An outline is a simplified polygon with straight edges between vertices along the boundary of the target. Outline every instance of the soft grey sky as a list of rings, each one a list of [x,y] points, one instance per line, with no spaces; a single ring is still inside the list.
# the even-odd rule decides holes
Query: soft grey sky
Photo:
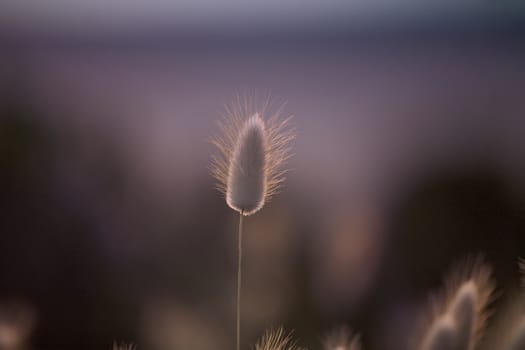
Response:
[[[432,0],[326,0],[322,1],[302,0],[276,0],[254,1],[230,0],[217,1],[209,0],[100,0],[82,1],[60,0],[4,0],[0,5],[0,29],[13,29],[33,32],[44,29],[56,29],[79,30],[91,32],[110,30],[137,30],[161,27],[183,30],[243,29],[274,30],[278,28],[290,29],[315,28],[319,26],[337,27],[351,25],[355,23],[372,23],[402,18],[416,19],[464,16],[491,16],[520,13],[525,6],[521,1]]]

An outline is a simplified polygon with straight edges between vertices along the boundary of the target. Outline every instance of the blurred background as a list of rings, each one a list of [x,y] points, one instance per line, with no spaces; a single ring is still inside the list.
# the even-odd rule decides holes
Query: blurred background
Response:
[[[237,217],[216,190],[208,169],[213,149],[208,140],[217,131],[216,122],[237,94],[270,98],[276,108],[285,102],[284,114],[293,114],[297,137],[285,190],[256,215],[246,219],[242,330],[243,348],[248,349],[267,328],[282,326],[294,330],[302,345],[318,350],[325,331],[344,323],[359,331],[367,349],[405,350],[420,309],[454,263],[470,254],[482,253],[492,265],[502,293],[518,286],[517,258],[525,254],[525,3],[519,1],[328,0],[324,1],[274,0],[247,2],[234,0],[132,1],[3,0],[0,6],[0,342],[36,349],[108,349],[114,340],[134,341],[144,350],[233,349]]]

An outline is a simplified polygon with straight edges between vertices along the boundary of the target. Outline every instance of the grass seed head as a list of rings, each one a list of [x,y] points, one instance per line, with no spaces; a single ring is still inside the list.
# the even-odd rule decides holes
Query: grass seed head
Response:
[[[456,350],[457,338],[456,325],[454,319],[449,315],[445,314],[437,319],[432,325],[428,331],[423,341],[421,348],[421,350]]]
[[[276,330],[268,330],[259,341],[255,346],[255,350],[306,350],[298,346],[297,346],[290,333],[286,333],[283,329],[284,328],[280,328]]]
[[[342,327],[331,332],[324,338],[323,345],[323,350],[361,350],[360,338],[359,335],[356,335],[350,330],[346,327]]]
[[[266,107],[259,109],[254,107],[254,103],[250,101],[240,102],[239,99],[235,105],[226,108],[227,113],[220,125],[220,135],[211,140],[219,152],[214,156],[212,166],[212,174],[218,182],[217,188],[225,195],[227,204],[233,209],[245,215],[251,215],[260,210],[282,186],[287,171],[285,166],[290,156],[290,143],[294,136],[293,130],[289,129],[290,117],[281,119],[280,110],[269,117],[265,117]]]
[[[429,339],[437,330],[437,324],[445,322],[442,318],[450,318],[454,327],[454,331],[456,346],[453,350],[474,350],[479,343],[484,332],[489,314],[488,306],[492,302],[494,295],[494,284],[491,277],[491,269],[483,261],[481,257],[467,258],[446,278],[444,291],[432,299],[430,310],[420,332],[420,349],[427,350],[424,345],[430,343]],[[445,327],[441,332],[445,332]]]

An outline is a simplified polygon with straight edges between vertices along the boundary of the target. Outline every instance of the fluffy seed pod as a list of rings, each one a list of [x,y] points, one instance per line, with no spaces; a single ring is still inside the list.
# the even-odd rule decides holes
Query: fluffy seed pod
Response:
[[[477,324],[477,313],[478,291],[477,287],[473,281],[467,281],[461,286],[453,299],[449,308],[448,313],[454,320],[456,325],[457,341],[457,349],[472,350],[476,341],[475,332],[475,328]]]
[[[255,350],[304,350],[304,349],[296,345],[292,338],[290,333],[285,333],[283,329],[281,328],[274,331],[267,331],[261,339],[255,346]]]
[[[420,350],[438,349],[442,348],[431,348],[429,344],[446,342],[448,338],[453,339],[453,344],[452,350],[474,350],[482,337],[488,315],[488,306],[493,297],[494,285],[491,279],[491,270],[483,263],[481,258],[468,259],[455,270],[446,280],[446,287],[443,293],[432,301],[430,316],[422,329],[419,348]],[[441,334],[443,341],[432,340],[435,334]],[[453,326],[452,330],[448,329]]]
[[[452,317],[445,314],[437,319],[433,324],[427,333],[420,350],[455,350],[456,348],[457,340],[456,325]]]
[[[266,146],[265,127],[263,121],[257,113],[246,120],[238,137],[238,140],[233,150],[228,170],[226,200],[229,206],[238,211],[248,214],[256,212],[264,205],[267,182],[265,169],[266,159]]]
[[[243,105],[239,103],[234,107],[227,109],[227,116],[220,125],[221,134],[212,141],[219,151],[217,155],[213,158],[212,173],[218,182],[218,189],[225,195],[227,204],[233,209],[245,215],[253,214],[262,208],[279,189],[283,181],[286,170],[284,166],[290,155],[290,142],[293,138],[293,132],[288,127],[290,118],[281,119],[278,113],[267,119],[263,117],[264,109],[260,112],[254,112],[250,104]]]
[[[346,326],[331,332],[324,338],[323,345],[323,350],[361,350],[361,346],[359,336],[353,334]]]

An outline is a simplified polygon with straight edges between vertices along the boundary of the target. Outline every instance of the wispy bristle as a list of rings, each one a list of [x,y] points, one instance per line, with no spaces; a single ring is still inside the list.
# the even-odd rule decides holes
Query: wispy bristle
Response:
[[[293,132],[289,127],[290,118],[280,118],[280,110],[269,118],[265,117],[266,108],[257,109],[252,100],[246,100],[242,103],[239,99],[236,104],[226,108],[227,114],[219,126],[221,135],[216,137],[212,142],[218,149],[218,154],[213,157],[212,172],[218,183],[217,187],[226,197],[228,205],[233,209],[249,216],[261,209],[281,187],[286,172],[285,165],[290,156],[290,142],[293,138]]]
[[[491,269],[483,263],[481,257],[468,259],[457,267],[454,271],[445,281],[445,289],[442,294],[432,299],[430,316],[424,325],[420,337],[420,349],[426,350],[423,346],[428,343],[428,338],[435,330],[436,324],[443,321],[443,317],[448,317],[453,321],[456,346],[462,350],[472,350],[477,346],[483,334],[489,314],[488,307],[493,297],[494,285],[491,279]]]
[[[136,345],[132,344],[120,343],[116,343],[116,341],[113,345],[113,346],[112,350],[137,350],[137,349]]]
[[[282,327],[278,329],[273,331],[271,330],[267,331],[256,345],[254,350],[304,350],[304,349],[296,345],[295,341],[292,338],[291,333],[285,333]]]
[[[521,290],[512,292],[507,296],[506,301],[501,307],[501,310],[492,323],[491,331],[483,349],[488,350],[496,349],[501,350],[521,350],[525,349],[525,283]],[[525,273],[525,261],[520,258],[519,263],[520,271],[522,275],[522,280]]]
[[[360,338],[359,335],[354,335],[353,332],[346,327],[342,327],[338,329],[331,332],[324,338],[323,345],[323,350],[361,350]]]

